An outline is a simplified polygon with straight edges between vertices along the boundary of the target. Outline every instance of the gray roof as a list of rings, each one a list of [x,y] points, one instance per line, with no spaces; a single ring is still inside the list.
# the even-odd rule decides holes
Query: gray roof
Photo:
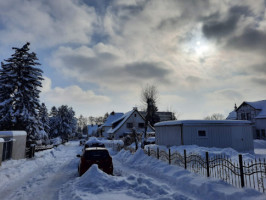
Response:
[[[248,102],[245,101],[243,102],[249,105],[258,110],[262,110],[260,112],[255,118],[266,118],[266,100],[260,100],[262,101]]]
[[[112,126],[112,123],[116,121],[116,120],[120,118],[125,114],[123,113],[112,113],[114,114],[110,114],[103,125],[101,126]]]
[[[155,124],[155,127],[162,126],[166,126],[183,125],[214,125],[212,124],[221,125],[236,125],[245,124],[249,124],[252,122],[245,120],[172,120],[174,121],[170,121],[160,122]]]

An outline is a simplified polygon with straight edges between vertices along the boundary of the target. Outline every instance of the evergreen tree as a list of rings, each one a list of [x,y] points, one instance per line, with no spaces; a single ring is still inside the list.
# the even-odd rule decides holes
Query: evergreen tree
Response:
[[[72,108],[67,106],[68,105],[62,105],[62,106],[58,108],[59,127],[58,131],[61,136],[62,139],[64,140],[68,140],[69,138],[69,136],[71,136],[75,134],[77,127],[77,121],[75,117],[75,113]]]
[[[46,134],[49,134],[50,130],[49,121],[48,111],[45,104],[43,103],[42,102],[40,110],[39,115],[40,120],[43,125],[43,128]]]
[[[51,111],[49,115],[50,116],[49,119],[49,128],[50,126],[49,136],[50,138],[54,138],[59,136],[58,130],[59,128],[59,123],[58,110],[54,105],[51,109]]]
[[[38,87],[42,87],[41,81],[43,80],[42,75],[43,71],[35,66],[40,64],[37,62],[38,58],[34,52],[29,52],[29,47],[30,43],[26,43],[22,48],[18,48],[14,47],[15,53],[1,65],[2,67],[0,78],[1,87],[0,94],[3,94],[3,97],[1,97],[0,112],[1,119],[0,124],[4,126],[4,129],[9,130],[25,130],[27,133],[27,140],[31,142],[38,138],[38,134],[43,128],[38,116],[38,113],[40,109],[39,96],[40,91]],[[6,123],[10,118],[12,123]]]

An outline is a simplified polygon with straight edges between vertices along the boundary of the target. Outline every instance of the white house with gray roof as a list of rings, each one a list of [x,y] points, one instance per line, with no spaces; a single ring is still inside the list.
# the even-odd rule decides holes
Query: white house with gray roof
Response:
[[[145,120],[143,116],[141,115],[137,109],[138,108],[132,108],[134,109],[126,113],[118,119],[112,123],[112,128],[107,131],[108,135],[108,138],[112,138],[116,139],[121,138],[127,135],[132,134],[132,129],[134,128],[139,135],[141,135],[144,133],[145,127]],[[147,132],[154,132],[154,130],[152,126],[148,125]]]
[[[257,139],[266,139],[266,100],[262,100],[260,101],[249,102],[245,101],[238,107],[236,109],[228,114],[230,115],[226,118],[231,120],[233,120],[231,119],[238,120],[247,120],[251,121],[252,126],[253,130],[253,137]]]

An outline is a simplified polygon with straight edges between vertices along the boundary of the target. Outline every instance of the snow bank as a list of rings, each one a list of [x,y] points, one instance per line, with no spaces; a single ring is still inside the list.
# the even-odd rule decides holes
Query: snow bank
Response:
[[[254,148],[257,149],[266,149],[266,140],[260,140],[256,139],[258,140],[254,140]]]
[[[4,186],[7,182],[14,181],[21,179],[21,175],[22,176],[29,174],[29,175],[33,172],[37,170],[42,167],[48,163],[51,163],[59,157],[65,157],[65,146],[61,145],[63,146],[59,146],[56,148],[52,149],[35,153],[35,157],[31,159],[10,160],[8,161],[2,162],[2,166],[0,168],[0,188]],[[65,144],[68,145],[78,145],[75,143],[71,144]]]
[[[50,139],[51,143],[54,145],[58,145],[62,144],[62,141],[61,137],[55,137],[57,138]]]
[[[176,166],[171,166],[164,162],[152,157],[148,157],[142,150],[138,150],[133,156],[128,151],[124,151],[124,150],[116,155],[116,158],[121,160],[124,164],[130,166],[154,177],[156,177],[163,182],[165,181],[172,185],[176,187],[177,191],[183,191],[187,194],[190,194],[192,198],[201,199],[261,199],[265,199],[265,196],[258,192],[254,190],[245,188],[246,189],[242,189],[236,188],[220,180],[212,178],[206,178],[196,174],[188,172],[188,171]]]

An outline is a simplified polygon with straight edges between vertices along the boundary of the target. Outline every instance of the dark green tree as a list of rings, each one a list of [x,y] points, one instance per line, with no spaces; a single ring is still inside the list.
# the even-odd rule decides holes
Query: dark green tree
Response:
[[[26,43],[22,48],[18,48],[14,47],[12,49],[16,52],[8,59],[6,59],[4,63],[1,64],[2,68],[0,72],[0,82],[1,86],[0,93],[1,97],[0,101],[0,117],[1,115],[0,124],[2,129],[11,130],[25,130],[27,133],[27,140],[31,142],[37,139],[39,133],[43,128],[42,124],[39,119],[39,112],[40,108],[39,97],[40,92],[39,88],[43,86],[41,82],[43,80],[42,75],[43,71],[35,66],[41,65],[37,62],[38,58],[34,52],[29,52],[29,47],[30,43]],[[6,120],[10,120],[9,122]]]

